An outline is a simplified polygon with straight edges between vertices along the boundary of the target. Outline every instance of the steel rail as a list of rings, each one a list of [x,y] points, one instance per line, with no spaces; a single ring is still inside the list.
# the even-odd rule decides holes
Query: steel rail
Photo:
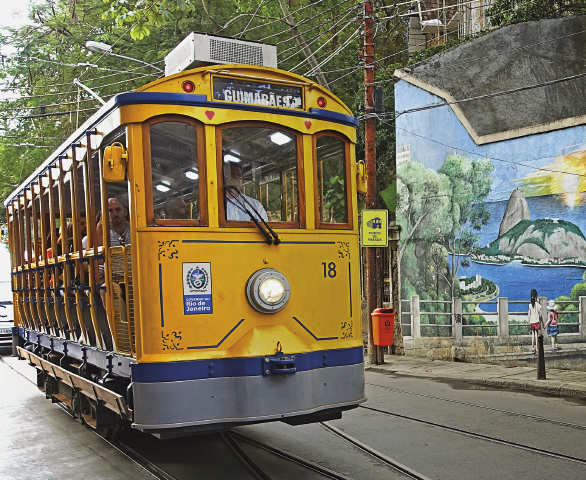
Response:
[[[351,478],[303,458],[289,452],[287,452],[276,447],[270,446],[249,437],[248,436],[236,431],[232,431],[228,434],[243,441],[295,463],[324,476],[336,480],[352,480]]]
[[[472,403],[425,394],[414,392],[404,390],[370,383],[365,384],[369,386],[399,393],[413,395],[431,399],[443,401],[471,407],[484,409],[515,416],[518,416],[569,427],[573,428],[586,430],[586,425],[571,423],[534,415],[501,409],[494,407],[490,407]]]
[[[579,458],[534,447],[477,433],[424,420],[379,409],[361,405],[358,407],[371,411],[411,421],[457,433],[473,438],[479,439],[519,449],[549,457],[556,458],[576,463],[586,465],[586,459]]]
[[[431,480],[430,478],[404,465],[363,443],[327,422],[322,422],[319,424],[338,436],[349,442],[359,449],[364,452],[405,475],[416,480]]]
[[[231,452],[249,472],[256,480],[271,480],[271,478],[259,467],[257,463],[252,460],[243,450],[232,437],[232,435],[228,432],[221,432],[220,436],[225,444]]]

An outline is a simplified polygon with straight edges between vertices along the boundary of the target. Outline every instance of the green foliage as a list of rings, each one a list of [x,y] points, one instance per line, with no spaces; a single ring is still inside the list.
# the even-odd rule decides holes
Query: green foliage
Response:
[[[552,18],[557,18],[572,15],[582,15],[586,13],[586,2],[583,0],[494,0],[490,7],[485,11],[485,15],[489,17],[491,26],[503,26],[512,23]]]
[[[578,300],[580,296],[586,296],[586,282],[576,284],[572,289],[571,292],[571,300],[577,301]]]
[[[331,221],[340,222],[344,222],[346,214],[344,180],[339,176],[331,176],[329,181],[325,186],[326,191],[324,196],[325,202],[325,209],[330,212]]]

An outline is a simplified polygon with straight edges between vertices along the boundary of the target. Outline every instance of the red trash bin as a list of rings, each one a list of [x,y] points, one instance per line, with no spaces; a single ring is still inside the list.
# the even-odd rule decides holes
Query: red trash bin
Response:
[[[395,315],[393,308],[377,308],[372,312],[373,336],[374,345],[379,346],[391,346],[393,343],[393,339]]]

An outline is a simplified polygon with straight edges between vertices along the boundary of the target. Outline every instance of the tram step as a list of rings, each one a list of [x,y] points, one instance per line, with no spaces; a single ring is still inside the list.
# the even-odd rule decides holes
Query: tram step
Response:
[[[67,405],[70,409],[72,408],[70,399],[63,395],[58,393],[54,393],[56,394],[53,394],[53,398]]]

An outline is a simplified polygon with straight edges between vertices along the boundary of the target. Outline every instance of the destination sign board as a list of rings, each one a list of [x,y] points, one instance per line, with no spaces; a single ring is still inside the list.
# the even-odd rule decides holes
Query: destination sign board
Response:
[[[258,82],[245,79],[238,79],[213,76],[213,99],[217,101],[265,106],[278,108],[303,109],[303,91],[302,87],[278,84],[267,82]]]

